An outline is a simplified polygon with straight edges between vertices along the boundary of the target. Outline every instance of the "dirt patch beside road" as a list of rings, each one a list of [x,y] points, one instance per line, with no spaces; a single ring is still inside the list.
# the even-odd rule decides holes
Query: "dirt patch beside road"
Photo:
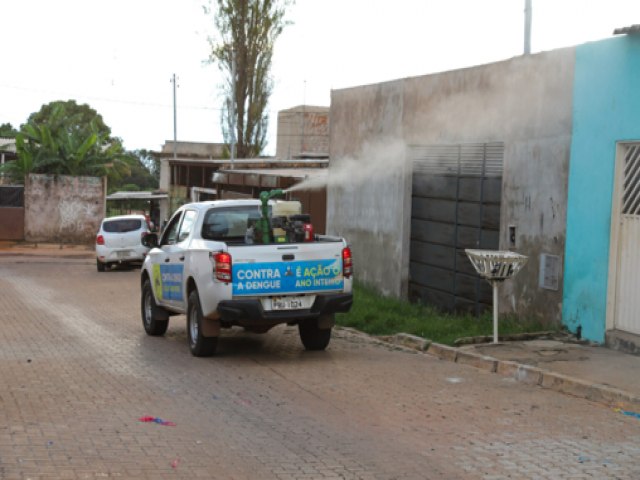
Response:
[[[0,256],[27,256],[50,257],[75,258],[95,258],[95,251],[93,245],[81,245],[65,244],[45,243],[27,242],[5,241],[0,241]]]

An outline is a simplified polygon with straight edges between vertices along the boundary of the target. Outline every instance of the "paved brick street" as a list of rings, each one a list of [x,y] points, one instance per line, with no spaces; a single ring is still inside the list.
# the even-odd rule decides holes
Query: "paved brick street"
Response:
[[[96,271],[93,259],[1,256],[0,263],[0,479],[193,478],[240,479],[567,479],[640,478],[640,421],[599,404],[514,381],[470,367],[395,348],[345,330],[336,331],[327,352],[304,352],[295,328],[278,328],[263,336],[238,331],[224,333],[216,358],[193,358],[187,349],[184,317],[173,317],[166,337],[154,338],[144,335],[139,314],[139,270]],[[172,425],[138,421],[143,416],[159,417]]]

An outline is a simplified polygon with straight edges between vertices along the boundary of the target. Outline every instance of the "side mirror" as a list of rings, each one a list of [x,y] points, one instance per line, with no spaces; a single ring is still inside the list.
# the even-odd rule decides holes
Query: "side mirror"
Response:
[[[155,233],[147,233],[141,240],[142,245],[149,248],[156,248],[158,245],[158,235]]]

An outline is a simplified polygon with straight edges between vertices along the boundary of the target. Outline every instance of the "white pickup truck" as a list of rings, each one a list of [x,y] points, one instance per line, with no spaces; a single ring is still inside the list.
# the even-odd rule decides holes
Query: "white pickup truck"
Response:
[[[215,353],[221,328],[240,326],[251,332],[263,333],[279,324],[297,325],[302,343],[307,350],[324,350],[329,342],[336,312],[348,312],[352,304],[353,269],[351,251],[345,240],[339,237],[314,235],[308,216],[298,214],[299,202],[282,202],[261,196],[261,200],[219,200],[186,204],[177,210],[167,224],[160,238],[154,234],[147,235],[143,241],[150,249],[141,271],[141,315],[146,334],[157,336],[166,332],[170,315],[186,314],[189,349],[194,356],[209,356]]]

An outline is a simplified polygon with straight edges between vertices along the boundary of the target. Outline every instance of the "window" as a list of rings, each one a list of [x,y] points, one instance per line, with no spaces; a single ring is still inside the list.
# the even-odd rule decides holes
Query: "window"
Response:
[[[181,242],[187,239],[191,232],[197,216],[196,212],[192,210],[186,210],[180,228],[177,241]]]
[[[175,214],[169,222],[162,237],[160,245],[168,245],[175,244],[178,236],[178,229],[182,215],[180,211],[180,213]]]
[[[142,221],[139,219],[121,219],[119,220],[105,221],[103,224],[103,228],[104,232],[113,233],[126,233],[138,230],[141,228]]]
[[[622,209],[622,215],[640,215],[640,145],[628,145],[625,157],[624,180],[623,188]]]
[[[238,207],[216,208],[210,210],[206,213],[202,229],[202,238],[212,240],[243,240],[248,228],[254,225],[261,215],[258,206],[242,206]]]

